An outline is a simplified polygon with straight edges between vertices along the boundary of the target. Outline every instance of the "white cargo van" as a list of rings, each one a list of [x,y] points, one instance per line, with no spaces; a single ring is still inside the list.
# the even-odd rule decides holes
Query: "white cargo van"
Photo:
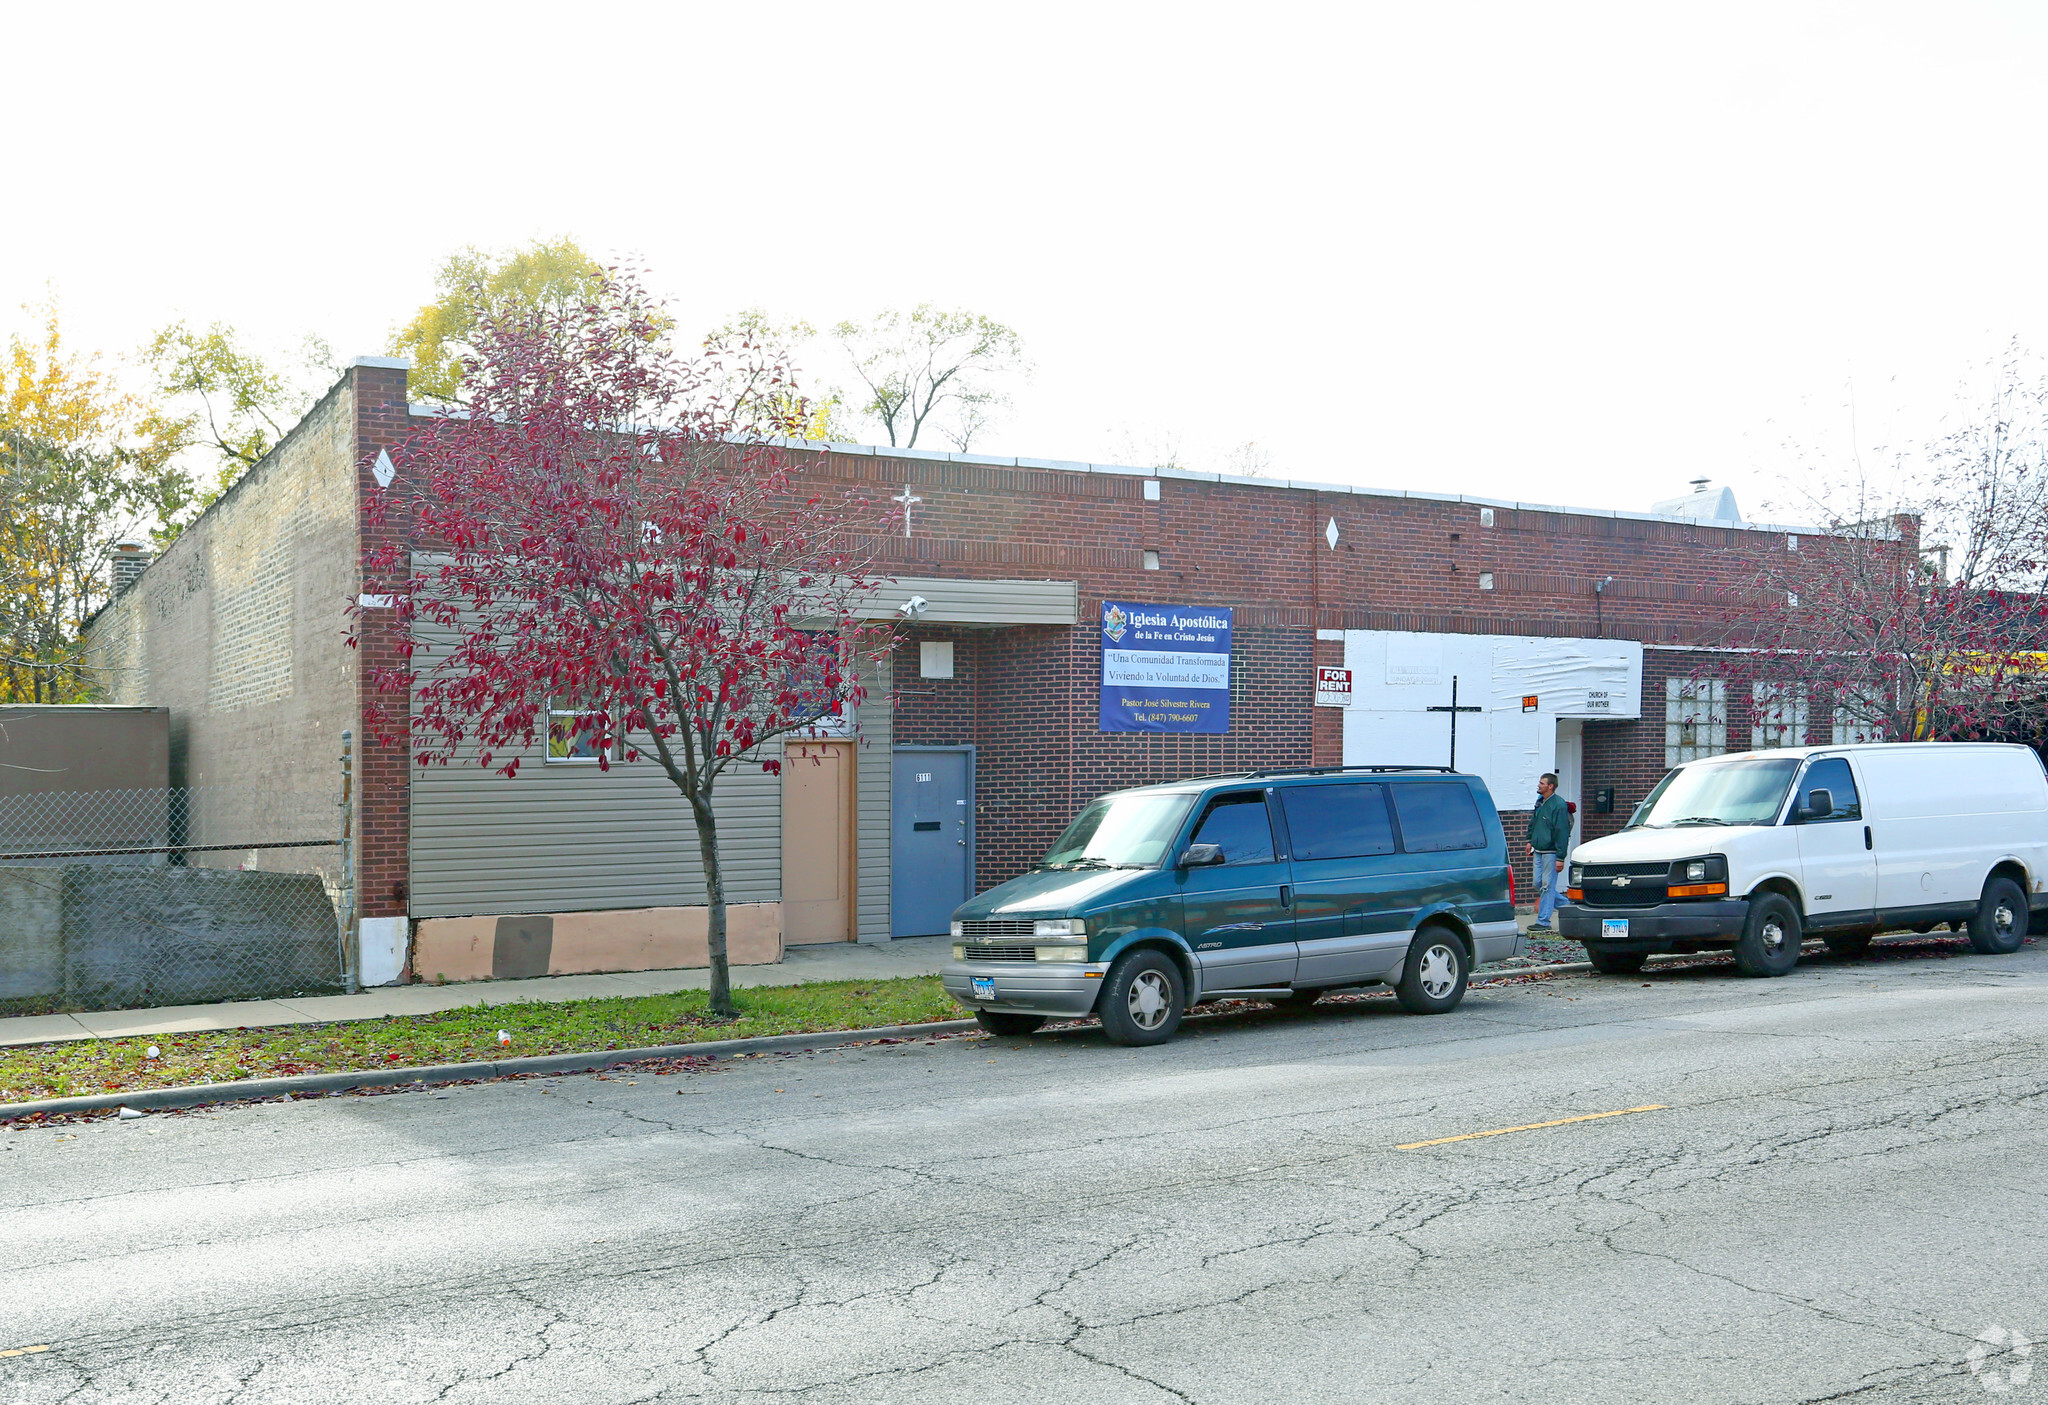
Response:
[[[1965,923],[1974,949],[1991,955],[2016,951],[2028,933],[2031,908],[2048,917],[2048,779],[2038,755],[2026,746],[1970,743],[1899,743],[1795,748],[1735,754],[1688,763],[1669,773],[1639,806],[1624,831],[1577,846],[1568,865],[1566,903],[1558,909],[1559,934],[1583,941],[1595,969],[1616,974],[1640,969],[1649,953],[1732,947],[1738,968],[1750,975],[1783,975],[1796,964],[1804,935],[1821,936],[1834,951],[1858,952],[1881,930]]]

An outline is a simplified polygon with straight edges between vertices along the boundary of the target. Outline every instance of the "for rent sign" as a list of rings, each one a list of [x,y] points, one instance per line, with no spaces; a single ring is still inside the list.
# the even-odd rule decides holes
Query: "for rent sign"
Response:
[[[1229,727],[1231,609],[1216,607],[1186,607],[1104,601],[1101,620],[1102,670],[1099,729],[1104,732],[1166,732],[1226,733]]]

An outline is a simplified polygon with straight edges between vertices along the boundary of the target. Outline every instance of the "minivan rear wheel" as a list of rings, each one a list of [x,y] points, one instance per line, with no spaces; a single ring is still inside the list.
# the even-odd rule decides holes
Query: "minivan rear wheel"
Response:
[[[1412,1014],[1441,1014],[1452,1010],[1461,1002],[1467,986],[1470,965],[1463,944],[1453,932],[1443,926],[1433,926],[1420,931],[1411,944],[1396,991],[1398,1002]]]
[[[1782,894],[1766,892],[1752,898],[1742,932],[1734,947],[1735,964],[1742,974],[1761,978],[1786,975],[1798,962],[1803,938],[1803,928],[1798,908]]]
[[[1981,954],[2010,954],[2017,951],[2027,936],[2029,915],[2027,897],[2018,884],[2008,877],[1996,876],[1986,885],[1978,911],[1967,926],[1972,949]]]
[[[1098,1013],[1108,1039],[1124,1046],[1157,1045],[1174,1036],[1185,1009],[1185,986],[1176,963],[1157,949],[1145,948],[1126,953],[1109,969],[1098,1004]]]
[[[1048,1021],[1046,1016],[1017,1013],[977,1010],[974,1017],[982,1028],[992,1034],[1006,1036],[1020,1036],[1034,1033]]]

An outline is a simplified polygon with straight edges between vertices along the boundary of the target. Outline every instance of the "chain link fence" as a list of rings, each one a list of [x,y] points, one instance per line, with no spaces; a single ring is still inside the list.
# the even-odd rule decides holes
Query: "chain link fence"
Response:
[[[119,1009],[340,992],[345,981],[337,912],[343,878],[337,796],[242,786],[43,793],[0,798],[0,1014]]]

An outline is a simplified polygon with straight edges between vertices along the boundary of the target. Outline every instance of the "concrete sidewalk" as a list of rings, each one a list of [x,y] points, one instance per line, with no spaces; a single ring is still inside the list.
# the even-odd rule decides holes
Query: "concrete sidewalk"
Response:
[[[356,994],[0,1019],[0,1047],[91,1039],[314,1023],[433,1013],[465,1007],[660,994],[708,988],[708,968],[564,976],[523,980],[381,987]],[[811,981],[877,979],[935,974],[949,957],[950,937],[901,938],[886,944],[837,943],[787,948],[782,964],[731,968],[735,987],[793,985]]]

